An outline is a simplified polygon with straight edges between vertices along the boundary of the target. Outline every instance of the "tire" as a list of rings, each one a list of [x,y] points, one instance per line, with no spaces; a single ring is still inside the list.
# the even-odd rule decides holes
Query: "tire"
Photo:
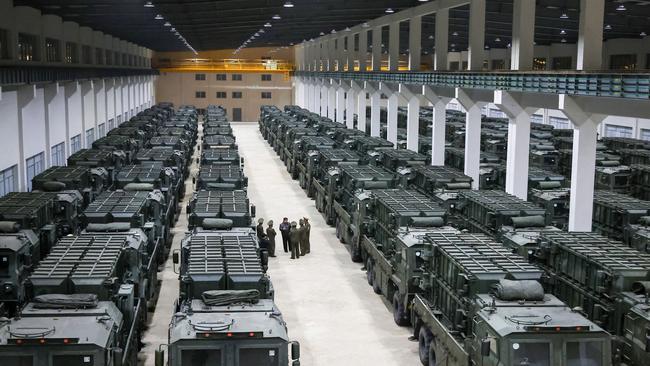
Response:
[[[429,346],[428,365],[431,366],[435,366],[437,365],[435,349],[434,344],[432,341],[430,348]]]
[[[429,355],[432,338],[432,336],[428,329],[424,326],[421,326],[418,335],[419,350],[419,354],[420,362],[425,366],[429,366]]]
[[[376,275],[375,273],[373,276],[373,290],[376,294],[380,295],[382,293],[381,288],[381,284]]]
[[[369,257],[366,261],[366,274],[368,285],[372,286],[373,284],[374,278],[372,262],[370,258]]]
[[[340,225],[339,219],[337,218],[335,222],[335,226],[336,238],[340,240],[341,240]]]
[[[396,292],[393,297],[393,314],[395,323],[399,326],[408,326],[410,322],[407,316],[405,306],[401,300],[398,292]]]
[[[351,259],[354,263],[362,262],[362,257],[360,251],[360,249],[357,244],[355,240],[353,240],[353,242],[350,247],[350,251]]]

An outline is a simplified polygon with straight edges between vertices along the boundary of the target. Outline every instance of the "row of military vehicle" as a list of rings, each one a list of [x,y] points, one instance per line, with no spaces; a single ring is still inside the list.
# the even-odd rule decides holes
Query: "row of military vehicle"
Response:
[[[203,124],[200,156],[196,163],[201,165],[194,178],[195,190],[187,206],[188,224],[189,231],[181,242],[181,249],[173,253],[173,262],[179,276],[179,294],[169,328],[167,365],[174,366],[194,365],[271,366],[288,365],[299,366],[299,344],[289,340],[286,325],[278,308],[274,302],[274,288],[267,274],[268,254],[260,248],[253,226],[255,211],[247,196],[247,181],[234,137],[224,109],[218,106],[208,106]],[[166,365],[163,348],[156,352],[155,362],[157,366]]]
[[[157,273],[170,248],[172,238],[171,229],[179,214],[179,203],[184,193],[184,179],[188,173],[188,156],[196,139],[197,121],[196,109],[184,105],[174,112],[173,105],[164,103],[146,110],[109,132],[107,136],[95,141],[91,149],[85,149],[70,155],[66,167],[53,167],[36,176],[32,182],[32,192],[10,194],[0,199],[0,213],[2,221],[1,252],[9,264],[5,289],[11,284],[15,292],[11,298],[5,298],[11,317],[0,320],[0,357],[3,365],[136,365],[142,332],[145,328],[148,311],[155,305],[159,288]],[[168,129],[180,129],[179,135],[171,135]],[[65,197],[76,197],[74,203]]]
[[[650,279],[648,256],[617,242],[591,234],[608,248],[588,258],[578,267],[578,259],[587,252],[571,252],[582,239],[551,226],[552,213],[544,208],[496,190],[471,191],[471,179],[453,168],[426,166],[426,159],[416,153],[395,149],[384,140],[366,136],[291,105],[283,111],[273,107],[262,107],[260,121],[261,132],[286,163],[329,222],[336,225],[337,236],[350,246],[352,260],[364,262],[369,284],[392,303],[395,322],[399,325],[412,325],[419,343],[420,359],[425,366],[448,360],[451,364],[518,365],[603,365],[608,364],[647,365],[650,344],[647,340],[650,316],[645,287],[638,284]],[[607,259],[607,251],[621,252],[614,266]],[[638,270],[626,272],[627,266]]]

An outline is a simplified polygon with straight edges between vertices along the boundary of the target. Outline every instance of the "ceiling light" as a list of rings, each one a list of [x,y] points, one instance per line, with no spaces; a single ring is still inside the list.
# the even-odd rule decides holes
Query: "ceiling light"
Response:
[[[604,29],[607,30],[611,30],[612,28],[612,26],[610,24],[606,24],[608,25],[605,25]]]
[[[259,33],[257,32],[253,35],[256,37],[260,36],[259,35]]]
[[[498,36],[495,40],[495,42],[501,42],[500,36],[499,38]]]
[[[489,49],[489,45],[485,45],[484,49],[485,47],[485,49]]]
[[[644,31],[643,30],[640,34],[641,37],[646,37],[647,35],[648,34]]]
[[[171,27],[171,23],[167,21],[167,22],[164,23],[164,26],[167,27]]]
[[[624,4],[620,4],[616,9],[618,11],[623,11],[627,10]]]
[[[176,32],[176,30],[173,26],[170,30],[170,32]]]
[[[364,28],[368,28],[370,25],[366,22],[364,22],[361,26]]]
[[[450,46],[453,48],[456,46],[453,42]]]
[[[428,38],[428,39],[433,40],[434,38],[433,34],[432,36],[431,34]]]
[[[274,14],[276,15],[273,15],[272,19],[276,20],[280,20],[281,18],[282,17],[278,14]]]
[[[268,28],[272,27],[272,24],[268,22],[264,24],[264,27]]]
[[[563,28],[560,32],[560,35],[566,35],[566,32]]]
[[[320,32],[320,36],[324,36],[326,34],[324,32]]]
[[[511,48],[511,43],[508,43],[507,46],[507,48]]]
[[[293,8],[294,6],[294,4],[290,1],[286,1],[283,6],[286,8]]]
[[[561,41],[561,43],[565,43],[568,41],[564,38],[562,38]]]
[[[337,33],[335,29],[334,28],[331,32],[332,34],[336,34]]]
[[[458,32],[457,31],[453,31],[455,32],[452,32],[452,36],[458,36]]]
[[[392,8],[387,8],[385,11],[385,13],[391,14],[395,12],[394,11]]]
[[[157,20],[163,20],[164,18],[159,14],[157,14],[154,19]]]
[[[290,46],[294,46],[294,42],[292,42],[291,41]]]
[[[561,16],[560,14],[560,19],[567,19],[569,18],[566,12],[562,12]]]
[[[153,8],[154,6],[154,5],[151,1],[147,1],[144,5],[144,7]]]
[[[430,0],[419,0],[419,2],[427,2]]]
[[[348,27],[347,26],[344,30],[344,31],[349,32],[352,30]]]

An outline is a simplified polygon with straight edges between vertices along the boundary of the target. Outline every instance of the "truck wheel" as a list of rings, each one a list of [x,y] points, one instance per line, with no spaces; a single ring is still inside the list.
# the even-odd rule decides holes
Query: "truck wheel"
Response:
[[[432,335],[428,329],[424,326],[421,326],[418,334],[419,350],[419,356],[421,363],[425,366],[429,366],[429,354],[431,345]]]
[[[341,240],[340,223],[339,219],[337,218],[335,222],[335,226],[336,238],[340,240]]]
[[[373,275],[373,290],[376,294],[380,294],[382,293],[381,288],[381,284],[376,275],[377,274]]]
[[[354,240],[350,247],[351,260],[356,263],[361,262],[362,260],[360,249]]]
[[[410,322],[406,316],[405,307],[403,303],[400,298],[399,293],[396,292],[393,297],[393,311],[394,319],[395,323],[399,326],[408,326]]]
[[[435,347],[433,346],[433,342],[432,342],[429,348],[428,362],[428,366],[436,366],[437,364],[436,358]]]
[[[369,257],[366,261],[366,271],[367,281],[370,286],[374,285],[373,284],[373,276],[374,278],[373,271],[372,262],[370,258]]]

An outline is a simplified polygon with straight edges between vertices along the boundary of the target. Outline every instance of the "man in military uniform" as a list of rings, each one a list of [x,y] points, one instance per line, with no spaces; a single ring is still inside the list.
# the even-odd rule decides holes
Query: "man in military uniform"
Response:
[[[268,239],[269,243],[268,249],[269,255],[269,257],[276,257],[275,252],[275,242],[276,232],[274,228],[273,227],[273,220],[268,221],[268,226],[266,230],[266,235]]]
[[[259,218],[258,220],[258,224],[256,228],[256,232],[258,240],[261,241],[262,239],[265,235],[265,231],[263,226],[264,222],[264,220],[263,218]]]
[[[311,226],[309,222],[308,218],[303,218],[304,222],[304,251],[301,249],[302,254],[305,255],[309,253],[310,253],[310,232]]]
[[[299,229],[298,227],[299,235],[299,242],[300,252],[303,257],[306,253],[306,247],[307,233],[305,225],[304,219],[300,219],[299,222]]]
[[[291,226],[289,234],[289,242],[291,249],[291,259],[298,259],[300,256],[300,247],[299,249],[300,241],[300,234],[299,230],[295,221],[291,222]]]

